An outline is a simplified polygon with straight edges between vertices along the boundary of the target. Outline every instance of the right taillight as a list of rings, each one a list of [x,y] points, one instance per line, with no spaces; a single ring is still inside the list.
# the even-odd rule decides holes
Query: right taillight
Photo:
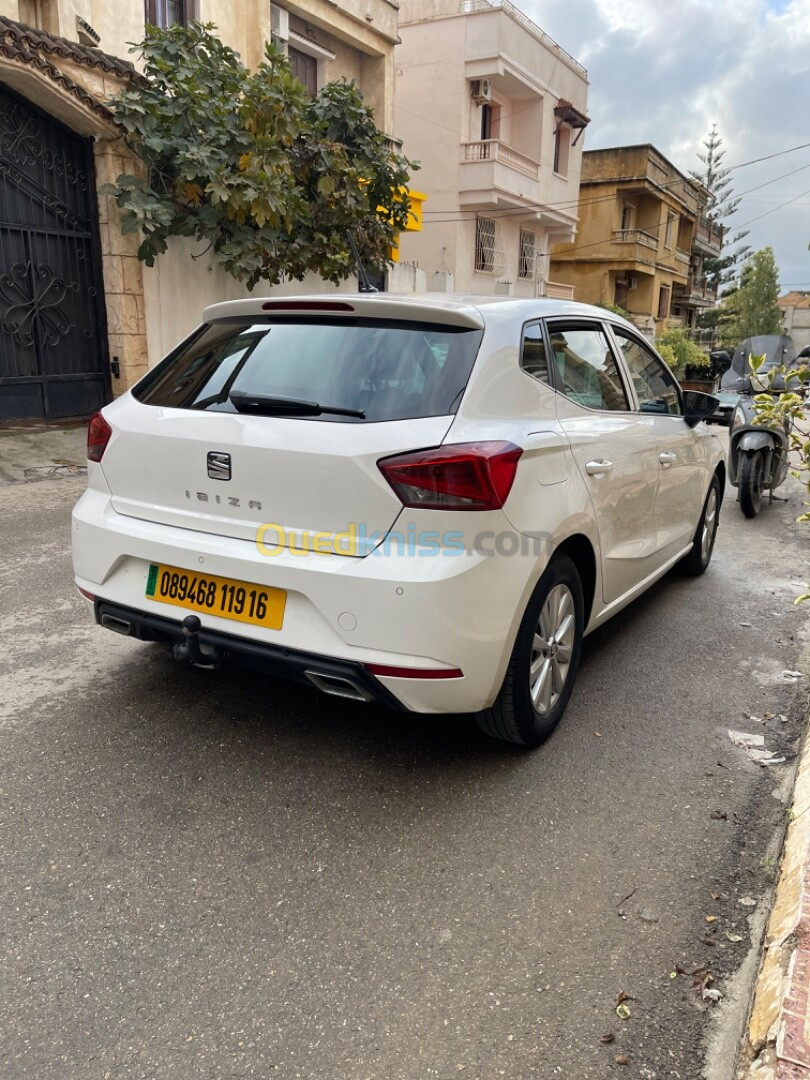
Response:
[[[438,448],[399,455],[379,461],[378,467],[404,505],[408,507],[444,510],[491,510],[503,507],[513,483],[522,449],[509,442],[486,441],[442,446]]]
[[[112,429],[104,418],[101,412],[97,412],[91,419],[89,423],[87,437],[87,459],[94,462],[100,462],[103,456],[112,433]]]

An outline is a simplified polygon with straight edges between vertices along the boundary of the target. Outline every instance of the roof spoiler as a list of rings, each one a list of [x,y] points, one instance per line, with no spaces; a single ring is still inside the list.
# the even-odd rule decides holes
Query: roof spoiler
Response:
[[[441,326],[454,326],[466,329],[483,329],[484,321],[480,312],[473,304],[432,300],[426,303],[421,297],[399,296],[386,293],[366,294],[352,294],[333,293],[305,296],[271,296],[218,303],[205,308],[203,314],[204,322],[222,322],[249,319],[260,320],[279,315],[325,315],[337,318],[367,318],[434,323]]]

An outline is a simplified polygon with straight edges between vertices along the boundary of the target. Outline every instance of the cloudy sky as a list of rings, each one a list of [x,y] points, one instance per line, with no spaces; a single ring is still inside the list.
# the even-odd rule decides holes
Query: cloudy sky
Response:
[[[810,0],[517,0],[518,6],[589,70],[589,126],[586,132],[586,149],[651,142],[682,171],[702,167],[696,155],[713,123],[717,124],[726,154],[724,164],[733,166],[810,142]],[[743,197],[731,225],[739,227],[750,222],[748,242],[754,250],[770,245],[774,248],[783,288],[810,288],[810,146],[766,161],[732,171],[734,193]]]

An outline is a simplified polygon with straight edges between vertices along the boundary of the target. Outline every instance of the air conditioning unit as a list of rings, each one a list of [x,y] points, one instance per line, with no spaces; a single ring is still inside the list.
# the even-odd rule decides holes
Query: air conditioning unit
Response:
[[[492,84],[490,79],[477,79],[471,81],[470,88],[471,99],[479,104],[491,101],[492,95]]]
[[[273,39],[285,42],[289,40],[289,12],[275,4],[270,4],[271,24],[271,34]]]

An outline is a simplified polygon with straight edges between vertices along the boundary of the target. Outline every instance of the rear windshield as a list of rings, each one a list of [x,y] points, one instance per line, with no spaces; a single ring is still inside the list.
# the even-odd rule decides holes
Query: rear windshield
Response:
[[[232,392],[313,402],[322,406],[363,412],[364,417],[342,417],[327,413],[306,419],[359,423],[447,415],[456,411],[480,345],[482,331],[412,322],[370,319],[305,319],[276,318],[259,323],[233,322],[208,324],[171,354],[132,391],[136,398],[147,405],[227,412],[238,411],[228,397]]]

